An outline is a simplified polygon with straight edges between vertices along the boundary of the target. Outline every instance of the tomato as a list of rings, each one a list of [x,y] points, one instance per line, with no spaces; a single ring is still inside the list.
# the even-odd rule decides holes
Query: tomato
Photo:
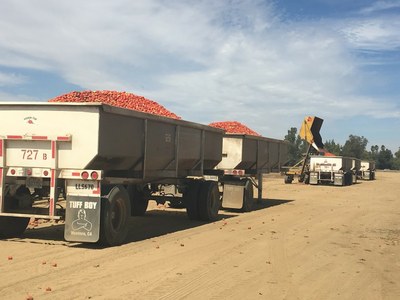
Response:
[[[167,117],[175,119],[182,119],[180,117],[166,109],[166,108],[156,102],[134,94],[125,92],[109,91],[83,91],[81,92],[75,91],[62,95],[49,100],[49,102],[99,102],[114,106],[130,109],[138,111]]]
[[[243,134],[257,136],[261,136],[261,135],[239,122],[235,121],[226,121],[222,122],[214,122],[209,124],[209,126],[225,130],[227,132],[225,133],[236,134]]]

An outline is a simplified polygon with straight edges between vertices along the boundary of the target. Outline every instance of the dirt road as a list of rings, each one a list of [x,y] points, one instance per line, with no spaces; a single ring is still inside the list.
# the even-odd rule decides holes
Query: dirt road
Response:
[[[63,240],[63,224],[27,230],[23,238],[0,241],[0,299],[26,299],[28,295],[36,299],[400,299],[400,173],[377,172],[377,181],[363,182],[349,187],[313,186],[299,184],[285,185],[282,178],[268,176],[265,180],[265,198],[255,211],[244,214],[222,211],[221,220],[210,224],[189,221],[184,211],[155,206],[145,217],[139,217],[131,220],[131,233],[129,242],[123,246],[103,249],[94,246],[69,243]]]

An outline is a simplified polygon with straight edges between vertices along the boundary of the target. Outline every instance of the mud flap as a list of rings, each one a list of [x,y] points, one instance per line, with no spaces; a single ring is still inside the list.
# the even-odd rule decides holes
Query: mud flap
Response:
[[[101,200],[100,196],[96,197],[90,196],[67,196],[66,207],[66,214],[64,236],[65,240],[77,242],[89,242],[94,243],[99,240],[100,228],[100,222]]]
[[[223,208],[240,209],[243,207],[244,192],[245,186],[242,184],[231,184],[225,183],[224,186],[223,195],[222,206]]]

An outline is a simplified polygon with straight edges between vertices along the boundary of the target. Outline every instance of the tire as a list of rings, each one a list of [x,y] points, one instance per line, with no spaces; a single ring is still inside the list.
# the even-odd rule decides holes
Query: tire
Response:
[[[220,196],[217,182],[213,181],[205,181],[201,183],[199,197],[198,201],[199,213],[199,219],[203,221],[214,221],[218,219],[218,212],[221,206]]]
[[[25,231],[27,227],[30,220],[30,218],[16,217],[10,217],[6,216],[8,217],[0,217],[0,238],[7,238],[18,237],[22,235]]]
[[[0,218],[0,238],[9,238],[21,236],[25,231],[31,218],[19,217],[14,217],[4,216]],[[29,190],[25,187],[20,187],[17,191],[14,197],[7,195],[5,197],[5,207],[9,209],[16,209],[20,204],[23,208],[25,206],[32,205],[32,197]]]
[[[183,194],[183,197],[188,217],[192,220],[199,220],[199,204],[198,206],[199,201],[200,181],[192,181],[190,182],[189,182]]]
[[[285,175],[284,179],[284,183],[287,184],[291,184],[293,180],[293,176],[291,175]]]
[[[305,178],[305,174],[301,174],[300,176],[299,174],[298,181],[300,183],[304,182]]]
[[[241,209],[242,212],[248,212],[252,211],[254,202],[254,194],[253,185],[251,181],[252,180],[246,180],[244,191],[243,200],[243,205]]]
[[[309,174],[305,174],[304,181],[305,184],[309,184],[310,182],[310,175]]]
[[[139,190],[137,186],[136,185],[132,185],[128,187],[128,192],[130,200],[131,206],[131,215],[134,216],[143,216],[147,210],[148,205],[149,201],[148,194],[145,190]]]
[[[131,209],[129,197],[128,193],[124,187],[118,184],[117,186],[113,187],[107,197],[102,198],[101,208],[100,231],[100,236],[99,243],[106,246],[116,246],[122,244],[126,239],[128,232],[128,222],[130,217]]]

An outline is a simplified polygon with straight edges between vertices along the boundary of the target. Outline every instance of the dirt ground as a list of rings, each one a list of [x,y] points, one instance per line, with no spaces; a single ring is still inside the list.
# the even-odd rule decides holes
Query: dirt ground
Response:
[[[154,204],[144,217],[131,218],[129,242],[119,247],[107,248],[64,242],[63,237],[63,224],[44,224],[34,229],[28,229],[22,238],[0,241],[0,299],[27,299],[28,295],[35,299],[386,299],[400,299],[400,173],[378,172],[376,181],[364,181],[348,187],[314,186],[299,184],[284,185],[282,177],[268,175],[265,179],[263,199],[253,212],[243,214],[232,211],[221,211],[221,220],[210,224],[189,221],[184,210],[175,210]]]

